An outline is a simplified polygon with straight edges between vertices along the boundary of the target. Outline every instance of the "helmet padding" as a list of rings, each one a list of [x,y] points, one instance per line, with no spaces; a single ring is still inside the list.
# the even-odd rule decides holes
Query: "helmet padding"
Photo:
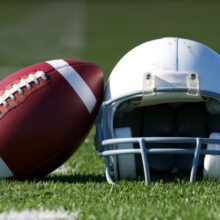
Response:
[[[177,109],[176,114],[176,128],[178,136],[183,137],[207,137],[207,132],[205,116],[205,111],[206,111],[204,103],[185,103],[185,104],[180,107],[182,108]],[[175,161],[178,168],[182,170],[190,170],[192,166],[193,155],[176,155],[176,161]],[[187,148],[185,149],[195,148],[195,144],[179,144],[178,147]],[[202,163],[202,157],[200,157],[199,165],[203,164]]]
[[[142,135],[148,137],[161,137],[172,136],[172,132],[174,128],[174,112],[172,108],[170,106],[166,105],[156,105],[154,106],[145,107],[144,110],[144,120],[143,131]],[[148,155],[149,164],[151,168],[157,171],[163,171],[171,169],[173,165],[173,155],[171,154],[163,155],[165,154],[158,154],[154,155]],[[147,147],[152,148],[169,148],[171,144],[148,144]]]

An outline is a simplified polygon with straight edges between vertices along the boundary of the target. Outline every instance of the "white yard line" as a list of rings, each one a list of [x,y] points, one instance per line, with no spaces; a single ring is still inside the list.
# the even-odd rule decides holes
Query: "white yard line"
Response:
[[[73,220],[77,219],[79,215],[79,211],[73,212],[69,212],[65,211],[63,207],[62,207],[55,211],[39,209],[41,210],[29,210],[27,209],[23,211],[19,211],[11,210],[8,212],[6,212],[0,213],[0,220],[55,220],[53,219],[62,220]]]

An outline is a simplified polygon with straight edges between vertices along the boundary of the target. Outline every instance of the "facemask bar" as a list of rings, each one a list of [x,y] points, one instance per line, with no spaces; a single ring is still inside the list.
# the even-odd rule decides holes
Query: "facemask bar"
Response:
[[[104,102],[102,106],[98,117],[95,122],[97,130],[97,134],[98,144],[96,141],[96,147],[98,151],[98,156],[105,156],[105,170],[107,182],[111,184],[115,184],[111,176],[110,160],[110,156],[114,156],[122,154],[141,154],[145,180],[145,182],[148,186],[151,182],[150,175],[150,170],[148,160],[148,154],[194,154],[190,176],[190,182],[193,183],[195,182],[199,159],[200,155],[220,155],[220,150],[209,150],[201,149],[201,144],[220,144],[220,139],[201,138],[197,138],[177,137],[179,138],[171,137],[151,137],[129,138],[118,138],[108,139],[108,125],[107,110],[106,110],[109,105],[112,105],[111,120],[110,120],[112,124],[110,126],[113,132],[113,122],[114,114],[117,108],[121,103],[126,101],[132,98],[137,98],[143,95],[143,91],[139,92],[128,94],[122,97]],[[146,146],[150,143],[188,143],[195,144],[195,149],[173,148],[155,148],[151,149]],[[140,148],[134,149],[109,149],[109,146],[114,146],[117,144],[122,144],[125,143],[138,143]],[[214,98],[218,99],[220,98],[219,94],[215,94],[204,91],[200,91],[200,95]],[[171,89],[167,88],[165,89],[159,88],[156,92],[171,92]],[[181,88],[180,90],[177,89],[173,92],[187,92],[186,90]],[[101,125],[103,121],[103,129]]]
[[[196,179],[196,175],[198,166],[199,156],[208,154],[211,155],[220,155],[220,151],[216,150],[209,150],[201,149],[201,144],[220,144],[220,139],[198,138],[166,138],[156,137],[154,138],[119,138],[108,140],[104,140],[102,143],[103,146],[108,146],[113,144],[132,143],[138,143],[140,147],[139,149],[114,150],[110,150],[104,151],[99,153],[99,156],[103,156],[108,157],[112,155],[127,154],[141,154],[144,171],[145,181],[146,184],[149,185],[151,181],[150,178],[150,171],[147,156],[149,154],[194,154],[190,176],[190,183],[194,183]],[[146,146],[150,143],[188,143],[195,144],[195,149],[173,148],[155,148],[151,149]],[[110,165],[107,161],[108,170],[107,168],[106,171],[110,171]],[[107,176],[111,178],[110,172],[106,173],[106,177]],[[107,181],[112,184],[113,182],[112,178],[111,181]]]

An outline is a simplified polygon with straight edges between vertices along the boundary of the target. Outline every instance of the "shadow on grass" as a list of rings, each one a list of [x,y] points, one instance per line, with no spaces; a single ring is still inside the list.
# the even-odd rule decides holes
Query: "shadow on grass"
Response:
[[[105,176],[104,175],[96,174],[66,174],[49,174],[48,176],[36,178],[18,179],[16,180],[23,182],[23,181],[36,182],[46,182],[65,183],[70,183],[74,184],[79,183],[106,183],[107,181]],[[186,182],[190,180],[190,173],[188,172],[181,172],[174,174],[167,172],[159,172],[151,171],[150,173],[151,179],[151,183],[171,183]],[[136,181],[140,182],[144,181],[144,177],[142,172],[142,174],[138,175],[137,179],[131,180],[127,180],[130,181]],[[203,179],[202,174],[202,170],[198,170],[196,181],[200,181]]]
[[[151,179],[152,183],[160,182],[162,181],[164,183],[176,183],[184,181],[185,182],[189,181],[190,183],[190,172],[182,172],[184,171],[177,173],[174,174],[166,172],[151,172]],[[202,171],[200,168],[197,173],[196,179],[197,181],[201,181],[203,179],[202,175]]]
[[[33,182],[45,182],[64,183],[76,184],[79,183],[106,183],[107,181],[104,175],[86,174],[57,174],[59,175],[53,174],[48,174],[50,175],[40,178],[34,178],[22,179],[16,180],[22,182],[28,180],[26,181]],[[182,172],[175,174],[170,173],[166,172],[159,172],[151,171],[150,176],[151,174],[151,182],[152,184],[157,183],[173,183],[186,182],[190,180],[190,173],[188,172]],[[137,179],[131,180],[127,180],[130,182],[136,182],[136,181],[140,182],[145,181],[143,175],[139,175]],[[198,171],[197,177],[196,180],[200,182],[203,178],[202,177],[202,172]]]
[[[40,179],[34,179],[34,181],[41,181],[45,182],[46,181],[50,181],[64,183],[85,183],[92,182],[99,183],[106,182],[106,178],[104,176],[100,175],[95,175],[85,174],[83,175],[79,174],[73,175],[69,174],[71,175],[49,175]]]
[[[15,181],[22,182],[27,182],[25,181],[32,183],[30,182],[41,183],[45,182],[64,183],[99,183],[106,182],[106,180],[105,176],[98,174],[100,175],[90,174],[68,174],[49,174],[49,175],[42,177],[32,177],[28,178],[10,179],[6,179],[2,181],[7,181],[11,182]]]

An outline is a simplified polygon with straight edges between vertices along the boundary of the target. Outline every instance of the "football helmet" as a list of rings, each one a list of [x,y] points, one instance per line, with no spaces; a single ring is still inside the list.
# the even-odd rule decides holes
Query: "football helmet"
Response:
[[[190,40],[178,38],[163,38],[144,43],[129,51],[118,63],[113,70],[107,83],[103,103],[96,121],[95,145],[99,156],[104,156],[107,181],[112,184],[118,179],[135,179],[142,171],[144,175],[146,184],[151,184],[150,171],[168,171],[172,172],[185,171],[190,171],[190,183],[195,181],[198,168],[203,169],[204,177],[220,178],[220,56],[215,52],[203,44]]]

